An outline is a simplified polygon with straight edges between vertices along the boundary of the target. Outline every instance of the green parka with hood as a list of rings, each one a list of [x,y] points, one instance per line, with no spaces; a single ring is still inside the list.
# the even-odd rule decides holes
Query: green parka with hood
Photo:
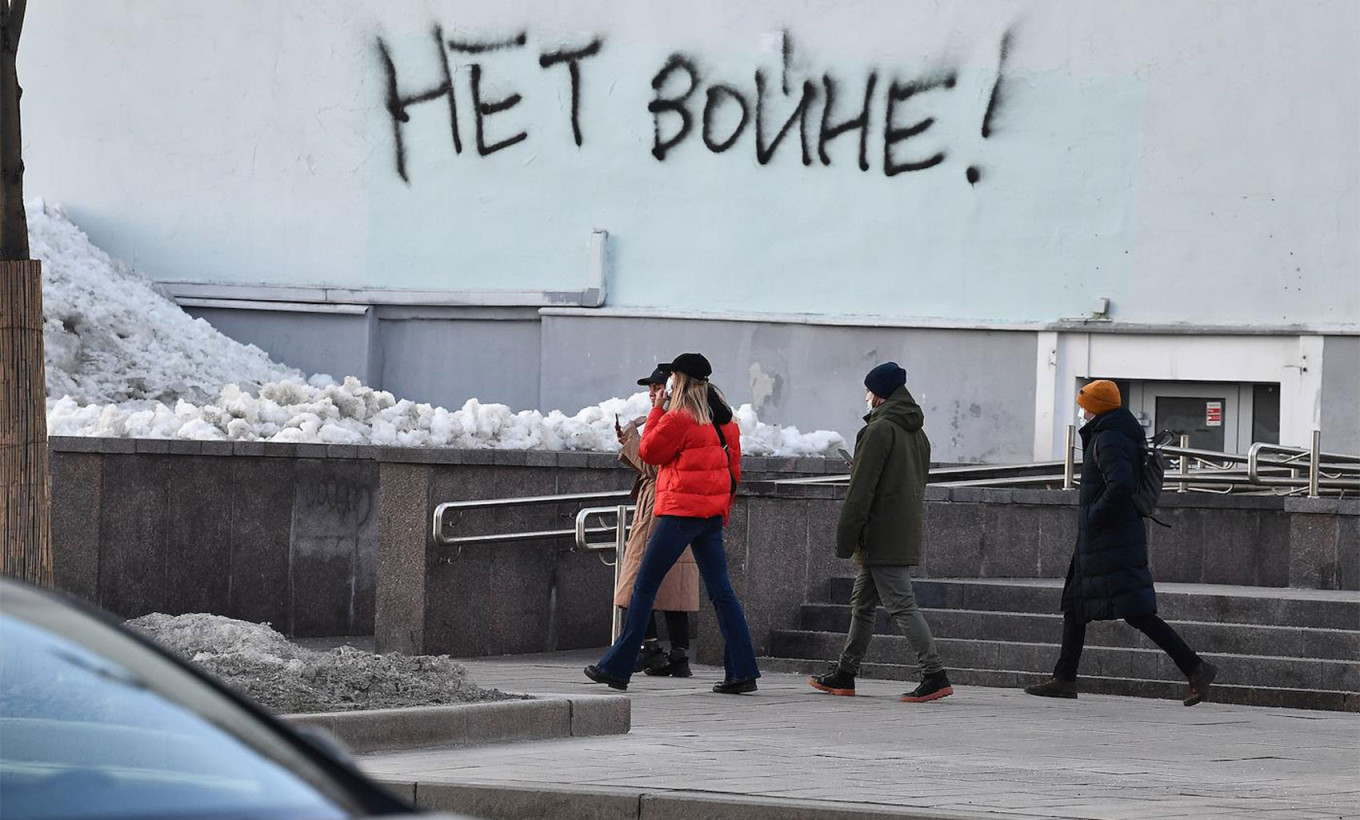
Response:
[[[840,516],[837,532],[836,555],[842,558],[852,558],[864,566],[913,566],[919,564],[922,544],[924,489],[928,479],[930,459],[930,442],[923,429],[924,412],[906,388],[902,387],[865,417],[866,424],[857,435],[850,483]]]

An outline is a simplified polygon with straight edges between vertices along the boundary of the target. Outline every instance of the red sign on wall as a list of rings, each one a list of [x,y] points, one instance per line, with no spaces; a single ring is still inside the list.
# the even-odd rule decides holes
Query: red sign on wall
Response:
[[[1206,404],[1206,427],[1222,427],[1222,401],[1208,401]]]

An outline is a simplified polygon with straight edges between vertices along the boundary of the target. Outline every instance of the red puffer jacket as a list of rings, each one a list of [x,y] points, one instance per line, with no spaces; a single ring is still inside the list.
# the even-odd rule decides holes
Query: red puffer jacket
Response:
[[[730,454],[724,453],[714,425],[701,425],[687,412],[669,412],[654,407],[648,418],[639,447],[640,458],[659,467],[654,514],[701,518],[722,515],[726,521],[732,502],[732,479],[740,480],[740,432],[736,423],[730,420],[722,426]]]

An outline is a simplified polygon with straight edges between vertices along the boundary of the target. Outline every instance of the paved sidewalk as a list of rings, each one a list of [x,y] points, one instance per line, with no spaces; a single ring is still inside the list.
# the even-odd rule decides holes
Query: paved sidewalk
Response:
[[[1283,818],[1360,817],[1360,715],[1206,704],[1188,709],[1176,702],[1084,694],[1078,701],[1045,700],[1002,689],[956,687],[956,695],[931,704],[900,704],[901,683],[861,680],[857,698],[840,698],[813,692],[800,675],[766,674],[755,696],[719,696],[707,691],[722,671],[697,665],[694,679],[672,680],[636,676],[629,692],[634,706],[630,735],[531,742],[500,746],[396,753],[364,758],[364,769],[385,779],[454,784],[499,784],[552,789],[554,784],[653,793],[671,790],[861,804],[868,808],[994,814],[999,817],[1166,818],[1176,817]],[[569,693],[613,691],[587,683],[579,670],[599,654],[576,652],[467,661],[479,684],[520,691]]]

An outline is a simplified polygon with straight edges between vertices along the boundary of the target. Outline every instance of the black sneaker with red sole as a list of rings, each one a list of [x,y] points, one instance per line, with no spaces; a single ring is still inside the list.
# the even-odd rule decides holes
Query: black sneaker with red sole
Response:
[[[953,689],[945,672],[941,671],[936,673],[926,676],[916,688],[910,692],[903,694],[900,699],[902,702],[915,703],[929,702],[943,698],[953,694]]]
[[[855,696],[855,675],[844,672],[837,663],[828,672],[822,675],[809,677],[808,682],[814,689],[834,695],[841,696]]]

